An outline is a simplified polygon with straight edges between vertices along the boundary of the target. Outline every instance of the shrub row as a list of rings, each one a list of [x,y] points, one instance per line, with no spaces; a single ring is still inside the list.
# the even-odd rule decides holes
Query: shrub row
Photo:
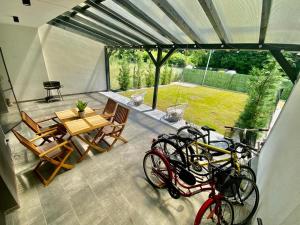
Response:
[[[250,75],[238,74],[231,74],[222,72],[212,71],[207,71],[207,74],[204,81],[203,85],[219,88],[236,91],[243,92],[247,92],[248,84],[250,77]],[[183,72],[183,81],[186,82],[198,84],[202,84],[204,78],[205,72],[204,70],[194,69],[184,69]],[[282,85],[283,91],[281,95],[281,99],[286,100],[288,97],[291,91],[293,86],[292,82],[286,79],[284,79],[282,83]]]

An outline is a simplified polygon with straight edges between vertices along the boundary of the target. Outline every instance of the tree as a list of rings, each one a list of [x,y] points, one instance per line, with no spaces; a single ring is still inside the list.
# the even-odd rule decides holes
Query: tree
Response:
[[[125,91],[127,90],[129,86],[130,78],[129,74],[130,72],[129,65],[127,59],[128,58],[123,58],[120,62],[120,66],[119,74],[117,80],[118,78],[119,85],[121,90]]]
[[[142,85],[142,81],[143,69],[144,71],[143,66],[143,54],[140,52],[139,52],[136,57],[137,57],[136,60],[136,66],[134,66],[133,77],[133,88],[137,88],[140,89]]]
[[[197,67],[201,67],[205,65],[206,61],[207,61],[205,55],[207,54],[206,51],[202,50],[195,50],[194,52],[193,50],[190,56],[190,60],[193,65]]]
[[[173,76],[173,69],[174,68],[170,67],[169,68],[166,79],[166,83],[169,84],[170,84]]]
[[[161,85],[166,85],[167,83],[168,69],[167,65],[165,66],[163,67],[165,68],[163,68],[161,73],[160,80]]]
[[[248,93],[249,97],[244,109],[239,118],[236,125],[243,128],[262,128],[268,125],[272,114],[275,108],[276,99],[276,95],[279,88],[282,75],[278,69],[275,62],[273,61],[265,65],[263,69],[253,68],[249,74],[252,75],[249,81],[249,86]]]
[[[149,59],[148,63],[148,67],[145,74],[146,74],[145,79],[146,87],[152,87],[154,84],[154,76],[155,78],[154,72],[154,68],[153,64]]]
[[[177,52],[173,54],[172,55],[169,59],[168,62],[169,64],[181,67],[184,67],[186,64],[186,59],[185,55],[180,52]]]

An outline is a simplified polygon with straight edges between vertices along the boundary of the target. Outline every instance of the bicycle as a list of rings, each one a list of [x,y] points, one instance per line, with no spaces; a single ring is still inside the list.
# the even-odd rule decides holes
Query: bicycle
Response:
[[[169,193],[172,197],[177,199],[181,196],[189,197],[204,191],[211,191],[209,198],[203,205],[198,212],[195,220],[195,224],[200,224],[204,215],[207,210],[210,210],[211,221],[215,216],[219,225],[225,219],[220,214],[222,211],[222,206],[226,205],[229,210],[227,213],[231,216],[222,224],[233,224],[233,207],[231,204],[233,201],[235,209],[240,216],[234,220],[235,224],[244,224],[252,217],[256,210],[259,198],[259,192],[254,182],[248,178],[236,175],[235,170],[230,170],[230,174],[222,170],[218,167],[211,165],[212,170],[202,175],[186,170],[182,162],[175,157],[166,155],[163,149],[158,148],[154,148],[146,153],[143,162],[144,171],[147,179],[152,186],[159,188],[168,188]],[[206,181],[198,178],[202,176],[207,177]],[[251,203],[254,197],[254,204]],[[220,193],[216,194],[216,189]],[[242,209],[244,213],[239,213]],[[235,176],[231,176],[233,172]],[[246,182],[246,189],[244,186]],[[202,157],[205,158],[204,154]],[[245,209],[247,209],[245,214]]]
[[[228,224],[233,225],[234,213],[232,204],[227,200],[224,197],[221,193],[217,194],[215,188],[215,184],[213,179],[204,183],[197,184],[195,179],[184,178],[182,174],[180,176],[185,180],[184,184],[181,180],[177,175],[179,171],[175,168],[171,169],[171,165],[169,161],[165,156],[163,152],[158,149],[152,149],[146,153],[143,162],[144,171],[147,179],[151,185],[158,188],[167,187],[170,195],[176,199],[182,196],[188,197],[199,193],[203,191],[211,191],[210,197],[203,205],[200,209],[198,213],[194,224],[196,225],[200,224],[199,220],[201,221],[202,217],[200,217],[200,214],[205,215],[204,212],[208,209],[213,209],[209,216],[213,219],[213,218],[217,217],[217,221],[224,221]],[[175,187],[176,183],[182,185],[182,187],[187,189],[186,193],[182,190]],[[226,211],[227,218],[223,217],[222,211]],[[148,166],[149,163],[152,166]],[[225,204],[228,207],[224,207]]]
[[[229,150],[210,145],[203,142],[199,142],[198,140],[203,138],[203,134],[199,130],[192,128],[189,129],[189,134],[192,134],[194,136],[184,136],[182,133],[178,132],[180,134],[173,134],[167,135],[165,134],[158,136],[158,139],[154,139],[151,148],[159,147],[163,149],[166,154],[175,156],[190,170],[192,169],[200,172],[203,166],[208,166],[208,163],[203,160],[199,155],[206,155],[210,160],[210,164],[222,164],[223,167],[230,166],[234,167],[238,173],[246,176],[256,182],[256,177],[254,171],[249,167],[245,165],[240,165],[239,160],[237,148],[241,146],[246,147],[242,144],[236,144]],[[225,154],[229,154],[229,157],[216,160],[212,157],[216,155],[210,153],[211,151],[218,152],[218,155]]]
[[[235,127],[225,126],[226,129],[231,129],[231,131],[237,130],[242,131],[240,138],[241,141],[239,143],[235,143],[232,138],[224,137],[225,140],[211,140],[211,131],[215,131],[214,129],[207,126],[200,127],[207,133],[203,134],[196,126],[187,123],[187,125],[182,127],[178,129],[177,134],[179,136],[185,133],[187,133],[194,136],[194,140],[198,140],[195,144],[197,154],[199,154],[199,147],[196,145],[199,144],[199,140],[203,143],[201,147],[205,147],[201,150],[205,149],[211,157],[218,156],[223,156],[230,153],[233,149],[240,149],[240,151],[236,150],[236,153],[241,156],[236,155],[235,158],[246,160],[250,169],[251,169],[250,174],[251,172],[254,182],[255,180],[255,176],[254,172],[251,168],[251,160],[253,159],[253,155],[258,156],[260,149],[255,149],[252,145],[247,144],[246,137],[249,132],[254,132],[267,131],[269,130],[264,128],[256,129],[248,129]],[[224,143],[228,146],[225,148],[221,148],[217,146],[212,147],[213,144],[218,144],[220,143]],[[230,157],[226,158],[220,159],[215,161],[215,163],[220,163],[229,161]],[[192,155],[195,152],[192,146],[189,146],[189,149]],[[241,165],[240,161],[236,159],[236,163]],[[238,168],[238,165],[235,166]]]

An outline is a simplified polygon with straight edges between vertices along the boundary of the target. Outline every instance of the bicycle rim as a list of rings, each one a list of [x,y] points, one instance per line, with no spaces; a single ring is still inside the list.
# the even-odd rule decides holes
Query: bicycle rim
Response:
[[[157,188],[164,188],[166,187],[166,183],[170,177],[169,171],[165,161],[157,154],[152,152],[150,152],[145,155],[143,162],[144,173],[145,173],[147,179],[151,185]]]
[[[231,198],[233,205],[235,215],[234,222],[235,225],[240,225],[245,224],[249,221],[250,221],[256,210],[258,206],[259,198],[259,192],[255,182],[245,177],[243,177],[239,183],[238,187],[235,187],[236,191],[236,194],[234,198]]]
[[[177,159],[175,160],[181,161],[184,165],[186,162],[186,160],[184,155],[182,151],[172,140],[166,139],[159,139],[153,143],[151,147],[153,150],[153,148],[157,148],[162,149],[164,153],[165,153],[167,157],[172,158],[173,160]]]
[[[231,225],[233,224],[234,216],[234,212],[233,207],[231,203],[225,199],[222,199],[218,201],[213,201],[205,210],[202,215],[199,224],[195,223],[195,225],[200,225],[198,224],[205,225],[215,225],[213,224],[222,225]]]
[[[243,176],[244,176],[255,182],[256,182],[256,175],[254,171],[248,166],[242,165],[240,165],[240,175]]]

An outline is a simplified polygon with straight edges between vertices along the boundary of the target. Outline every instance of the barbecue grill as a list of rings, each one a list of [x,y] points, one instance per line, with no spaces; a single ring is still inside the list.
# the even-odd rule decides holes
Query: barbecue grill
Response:
[[[63,98],[60,91],[60,88],[62,88],[62,86],[59,81],[45,81],[47,82],[43,82],[44,89],[46,89],[47,93],[46,99],[45,97],[46,102],[48,102],[52,100],[55,100],[55,98],[52,94],[51,96],[51,90],[57,90],[58,95],[61,100],[63,100]]]

